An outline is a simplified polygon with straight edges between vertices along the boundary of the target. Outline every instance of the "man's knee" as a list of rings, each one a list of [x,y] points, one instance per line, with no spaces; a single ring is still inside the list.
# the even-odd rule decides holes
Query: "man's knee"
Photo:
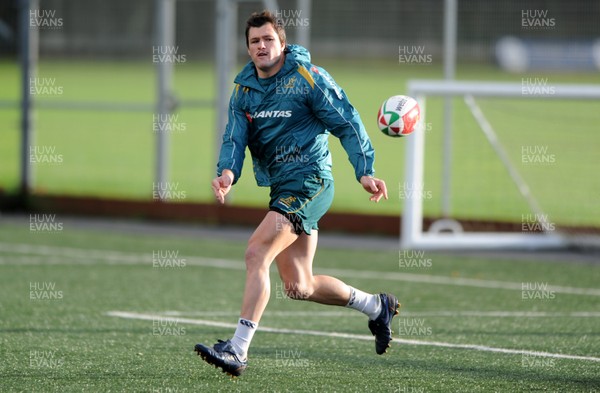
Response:
[[[250,270],[260,267],[263,263],[264,257],[264,253],[261,247],[255,244],[249,243],[246,249],[245,254],[245,261],[247,269]]]
[[[270,264],[267,260],[267,255],[268,245],[266,245],[262,242],[251,239],[248,243],[245,253],[245,261],[247,270],[253,270],[268,269]]]

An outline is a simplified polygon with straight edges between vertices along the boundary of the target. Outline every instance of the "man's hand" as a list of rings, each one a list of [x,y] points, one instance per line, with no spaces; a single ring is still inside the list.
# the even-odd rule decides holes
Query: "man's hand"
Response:
[[[215,195],[216,199],[223,205],[225,201],[225,195],[230,191],[234,178],[233,172],[227,169],[222,171],[222,175],[214,179],[213,180],[211,186]]]
[[[379,202],[383,196],[386,200],[388,199],[387,188],[385,183],[383,180],[369,176],[362,176],[360,179],[360,183],[366,191],[372,194],[370,198],[371,201]]]

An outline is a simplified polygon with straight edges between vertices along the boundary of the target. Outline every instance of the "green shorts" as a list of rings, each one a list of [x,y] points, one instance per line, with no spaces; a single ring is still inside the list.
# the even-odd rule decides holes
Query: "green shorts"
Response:
[[[310,235],[312,229],[318,230],[318,221],[327,211],[331,205],[334,193],[334,189],[333,180],[328,179],[324,179],[314,174],[299,174],[299,175],[291,177],[271,186],[269,209],[283,215],[292,223],[295,232],[299,235],[303,232]]]

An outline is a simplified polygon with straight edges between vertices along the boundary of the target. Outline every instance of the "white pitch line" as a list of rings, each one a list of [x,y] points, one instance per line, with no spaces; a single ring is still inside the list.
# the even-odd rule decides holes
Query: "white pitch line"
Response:
[[[525,283],[492,280],[488,280],[441,276],[419,274],[388,272],[384,273],[371,271],[354,270],[346,269],[317,269],[318,273],[342,277],[377,279],[385,279],[399,281],[418,282],[432,284],[452,285],[485,288],[505,289],[522,291]],[[552,292],[579,295],[585,295],[600,296],[600,289],[594,288],[583,288],[549,285],[544,289]]]
[[[471,317],[490,317],[497,318],[501,317],[536,318],[591,318],[600,317],[600,312],[590,312],[586,311],[574,312],[546,312],[524,311],[431,311],[429,312],[425,311],[423,312],[405,312],[403,315],[426,317],[453,317],[458,316]]]
[[[128,253],[111,250],[97,250],[23,244],[0,243],[0,252],[4,252],[31,255],[40,255],[53,257],[47,263],[60,264],[92,264],[91,260],[104,261],[109,264],[124,265],[152,265],[152,254]],[[435,284],[493,289],[516,290],[522,291],[524,285],[528,283],[462,278],[421,274],[388,272],[346,269],[317,268],[314,273],[331,275],[339,277],[382,280],[401,281],[415,283]],[[182,255],[178,257],[186,260],[186,266],[197,266],[239,270],[245,270],[245,264],[239,261],[216,258],[190,257]],[[548,285],[544,290],[559,293],[577,295],[600,296],[600,289]],[[44,264],[44,261],[34,257],[12,256],[1,256],[0,264],[13,264],[20,260],[20,264]],[[55,257],[74,259],[77,261],[61,261]]]
[[[467,344],[458,344],[442,342],[413,340],[394,338],[393,343],[412,345],[439,347],[457,349],[463,349],[489,352],[532,356],[552,358],[591,361],[600,362],[600,358],[596,357],[573,355],[534,351],[491,347],[481,345]],[[108,316],[128,319],[147,320],[152,320],[161,319],[170,322],[235,329],[237,328],[237,324],[197,319],[193,319],[176,317],[166,317],[163,315],[155,314],[135,313],[119,311],[110,311],[105,314]],[[373,336],[310,330],[286,329],[272,328],[261,326],[260,330],[264,332],[280,334],[291,334],[341,338],[370,341],[373,341]]]
[[[29,264],[31,265],[42,264],[46,261],[39,256],[50,256],[50,261],[46,264],[83,265],[92,265],[97,263],[93,261],[101,261],[108,264],[121,265],[145,265],[152,266],[153,255],[151,251],[147,253],[129,253],[111,250],[103,250],[81,249],[69,247],[60,247],[40,245],[0,243],[0,252],[16,253],[26,255],[8,256],[0,256],[0,264]],[[179,257],[186,260],[186,265],[195,266],[240,270],[245,270],[245,264],[242,262],[224,259],[216,258],[192,257],[181,255]]]
[[[595,318],[600,317],[600,312],[578,311],[580,312],[547,312],[525,311],[430,311],[414,312],[402,311],[401,316],[404,317],[482,317],[505,318]],[[263,316],[266,317],[308,317],[312,316],[327,317],[359,317],[363,318],[364,314],[347,311],[266,311]],[[182,316],[199,317],[230,317],[239,316],[239,311],[176,311],[170,310],[168,311],[160,311],[155,313],[160,315],[177,317]]]

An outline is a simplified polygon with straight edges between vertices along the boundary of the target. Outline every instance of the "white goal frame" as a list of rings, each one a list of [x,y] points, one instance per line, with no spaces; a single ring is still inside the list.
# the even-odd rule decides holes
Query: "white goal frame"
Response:
[[[526,99],[530,98],[555,99],[600,99],[600,85],[554,84],[551,94],[523,94],[523,87],[521,83],[430,80],[410,80],[408,84],[407,95],[415,97],[421,108],[421,120],[419,129],[406,139],[406,153],[405,184],[424,184],[424,161],[426,132],[424,133],[426,96],[465,97],[467,104],[474,103],[473,97],[506,97]],[[453,249],[563,249],[573,245],[573,240],[558,231],[535,233],[479,232],[464,233],[460,224],[452,219],[439,220],[431,226],[449,229],[453,232],[423,232],[423,202],[421,197],[405,198],[401,224],[400,248],[420,250]],[[486,118],[479,119],[471,106],[472,112],[485,134],[486,132]]]

